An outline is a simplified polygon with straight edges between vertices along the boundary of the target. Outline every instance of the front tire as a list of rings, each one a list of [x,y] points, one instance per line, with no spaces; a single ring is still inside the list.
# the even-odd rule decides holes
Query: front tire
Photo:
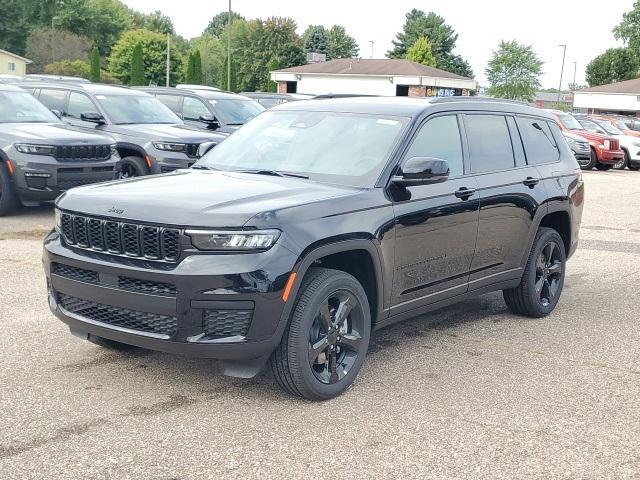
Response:
[[[598,163],[597,160],[597,156],[595,151],[592,147],[590,150],[590,156],[588,160],[586,160],[582,159],[578,160],[579,165],[582,170],[592,170],[594,166]]]
[[[119,179],[124,179],[137,177],[149,174],[149,170],[145,162],[142,158],[133,156],[130,156],[122,158],[121,163],[121,169],[119,175]]]
[[[630,157],[628,152],[625,148],[624,153],[624,157],[617,163],[613,166],[614,171],[615,170],[624,170],[627,166],[630,160]]]
[[[610,170],[615,167],[612,165],[597,163],[596,165],[596,169],[600,171],[606,171]]]
[[[361,284],[352,276],[344,272],[325,268],[312,268],[305,277],[299,291],[289,324],[278,347],[271,356],[270,367],[279,386],[289,393],[311,400],[327,400],[338,396],[351,386],[363,363],[368,349],[371,326],[371,318],[367,296]]]
[[[19,207],[20,203],[11,181],[9,172],[5,164],[0,161],[0,217],[8,215],[14,212]]]
[[[513,313],[534,318],[541,318],[551,313],[557,305],[563,289],[565,275],[566,257],[564,243],[557,231],[549,228],[541,227],[537,233],[520,284],[515,288],[503,291],[503,296],[508,307]]]

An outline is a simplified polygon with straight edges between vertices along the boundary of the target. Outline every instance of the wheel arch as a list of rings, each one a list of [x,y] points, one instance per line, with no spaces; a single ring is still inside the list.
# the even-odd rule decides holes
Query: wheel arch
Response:
[[[295,299],[305,275],[311,267],[318,266],[343,271],[352,275],[361,283],[368,297],[372,320],[372,328],[382,317],[383,311],[384,285],[381,260],[379,251],[373,240],[366,238],[358,239],[337,239],[327,243],[315,244],[307,248],[300,256],[293,270],[297,275],[291,291],[290,299]],[[286,311],[287,319],[294,302],[289,300]]]
[[[138,145],[132,143],[124,142],[117,142],[116,146],[118,153],[121,158],[124,158],[128,156],[137,156],[141,158],[146,161],[146,157],[147,155],[144,149]]]
[[[529,235],[527,246],[523,253],[521,261],[521,267],[524,268],[535,239],[536,234],[540,227],[545,227],[552,228],[558,232],[563,240],[567,257],[570,255],[572,242],[572,215],[569,207],[564,201],[554,201],[540,207],[537,211],[533,221]]]

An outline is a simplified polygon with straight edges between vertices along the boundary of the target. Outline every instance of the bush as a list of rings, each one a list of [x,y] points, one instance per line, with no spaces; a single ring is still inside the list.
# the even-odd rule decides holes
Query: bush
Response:
[[[88,62],[80,60],[71,61],[69,60],[61,60],[44,66],[44,72],[45,74],[70,76],[86,78],[87,80],[90,76],[90,66]]]

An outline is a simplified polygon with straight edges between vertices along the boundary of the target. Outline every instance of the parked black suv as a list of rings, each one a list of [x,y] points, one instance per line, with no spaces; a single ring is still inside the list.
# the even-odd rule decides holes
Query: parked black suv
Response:
[[[55,199],[61,192],[75,186],[112,180],[118,175],[120,159],[117,154],[114,139],[107,136],[75,131],[61,121],[43,105],[26,92],[14,86],[0,84],[0,216],[7,215],[20,205],[31,205]]]
[[[121,178],[137,177],[151,173],[163,173],[191,166],[207,151],[227,137],[224,133],[204,132],[188,126],[160,102],[147,93],[125,87],[95,84],[51,83],[26,82],[18,85],[31,93],[46,106],[60,114],[63,120],[73,126],[87,130],[107,133],[115,138],[118,152],[122,159]]]
[[[192,127],[228,133],[232,133],[266,109],[254,100],[240,95],[211,88],[182,86],[181,88],[154,87],[142,87],[141,90],[153,95]]]
[[[220,359],[224,374],[247,377],[255,375],[268,361],[279,384],[290,393],[313,399],[327,399],[342,393],[355,379],[367,351],[371,330],[490,291],[503,290],[507,306],[516,313],[539,318],[550,313],[558,303],[565,276],[565,261],[576,250],[583,203],[583,183],[579,167],[552,116],[521,104],[473,99],[350,98],[291,102],[261,114],[201,159],[191,170],[70,191],[57,201],[57,228],[45,240],[44,257],[51,309],[72,331],[96,343],[112,347],[134,346]]]

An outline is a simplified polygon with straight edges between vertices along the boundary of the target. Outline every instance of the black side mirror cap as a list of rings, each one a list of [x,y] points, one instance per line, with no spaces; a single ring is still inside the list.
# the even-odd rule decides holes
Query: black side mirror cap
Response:
[[[207,114],[199,116],[199,121],[206,124],[214,129],[216,129],[220,127],[220,125],[218,121],[214,115],[208,114]]]
[[[93,123],[95,123],[99,125],[105,123],[105,121],[103,115],[97,112],[82,112],[80,117],[82,121]]]
[[[412,157],[403,165],[400,174],[392,177],[392,182],[397,185],[406,187],[407,186],[424,185],[444,182],[448,179],[450,170],[446,160],[430,157]]]

